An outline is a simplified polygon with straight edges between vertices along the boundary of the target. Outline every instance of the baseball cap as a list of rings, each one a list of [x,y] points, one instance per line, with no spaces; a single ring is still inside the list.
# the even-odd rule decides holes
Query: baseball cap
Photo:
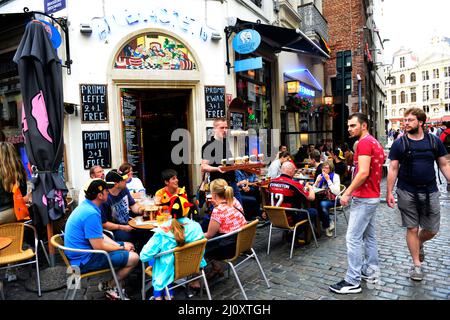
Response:
[[[345,158],[343,152],[340,148],[336,148],[333,153],[339,157],[337,158],[343,159],[341,160],[345,160]]]
[[[114,187],[114,183],[108,182],[105,181],[99,178],[94,178],[96,179],[89,179],[86,183],[83,189],[86,195],[90,195],[95,196],[99,193],[106,189],[110,189],[110,188]]]
[[[115,169],[111,170],[110,170],[106,176],[105,179],[107,182],[120,182],[124,180],[128,180],[129,179],[128,175],[124,174],[124,175],[121,174]]]

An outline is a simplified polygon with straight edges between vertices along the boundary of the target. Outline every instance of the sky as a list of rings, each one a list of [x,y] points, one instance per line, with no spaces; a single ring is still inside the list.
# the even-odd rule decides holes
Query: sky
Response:
[[[382,39],[390,39],[390,41],[384,42],[384,62],[389,64],[392,60],[392,54],[403,46],[419,53],[425,49],[434,34],[450,37],[450,0],[376,0],[375,5],[381,5],[377,10],[380,15],[375,21],[380,31],[380,35]]]

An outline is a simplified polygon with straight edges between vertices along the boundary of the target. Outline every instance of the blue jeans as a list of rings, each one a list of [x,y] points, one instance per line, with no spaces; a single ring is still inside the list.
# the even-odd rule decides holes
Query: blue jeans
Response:
[[[322,224],[322,228],[325,229],[329,228],[330,224],[329,209],[334,207],[335,202],[330,200],[323,200],[320,202],[321,212],[320,217],[319,217]],[[338,199],[337,204],[338,207],[340,205],[340,201]]]
[[[354,197],[352,201],[350,210],[350,214],[347,231],[346,238],[348,262],[348,269],[344,280],[353,285],[359,285],[361,278],[361,270],[370,275],[379,271],[379,266],[377,242],[375,228],[375,218],[377,208],[380,202],[380,198],[358,198]]]
[[[110,267],[107,259],[105,255],[101,254],[92,254],[91,257],[87,263],[79,266],[81,273],[86,273],[103,269],[106,269]],[[109,256],[114,267],[121,268],[127,266],[129,256],[129,252],[125,250],[115,250],[117,251],[112,251],[108,253]],[[123,245],[123,242],[117,241],[121,245]]]

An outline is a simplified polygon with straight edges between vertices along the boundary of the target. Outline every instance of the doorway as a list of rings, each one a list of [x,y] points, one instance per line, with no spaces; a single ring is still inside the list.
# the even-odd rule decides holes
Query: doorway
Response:
[[[131,96],[135,101],[136,110],[135,117],[135,126],[136,142],[138,146],[138,151],[129,142],[129,137],[130,123],[124,122],[124,137],[125,149],[127,152],[127,161],[131,163],[137,176],[141,179],[146,189],[147,194],[155,194],[156,191],[164,186],[161,176],[161,172],[166,169],[172,169],[177,170],[180,188],[185,186],[188,194],[191,194],[190,185],[189,167],[187,164],[175,165],[171,159],[171,152],[174,146],[180,142],[171,140],[172,132],[176,129],[183,128],[189,130],[188,125],[188,109],[191,90],[173,89],[123,89],[122,96]],[[123,110],[124,119],[128,113]]]

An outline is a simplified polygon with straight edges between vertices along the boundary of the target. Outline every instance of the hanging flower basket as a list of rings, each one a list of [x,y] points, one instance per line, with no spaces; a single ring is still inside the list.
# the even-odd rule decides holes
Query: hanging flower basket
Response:
[[[313,104],[311,100],[310,100],[306,98],[298,96],[300,95],[296,95],[291,97],[290,97],[287,103],[287,105],[296,109],[298,109],[301,111],[309,111],[313,108]]]

